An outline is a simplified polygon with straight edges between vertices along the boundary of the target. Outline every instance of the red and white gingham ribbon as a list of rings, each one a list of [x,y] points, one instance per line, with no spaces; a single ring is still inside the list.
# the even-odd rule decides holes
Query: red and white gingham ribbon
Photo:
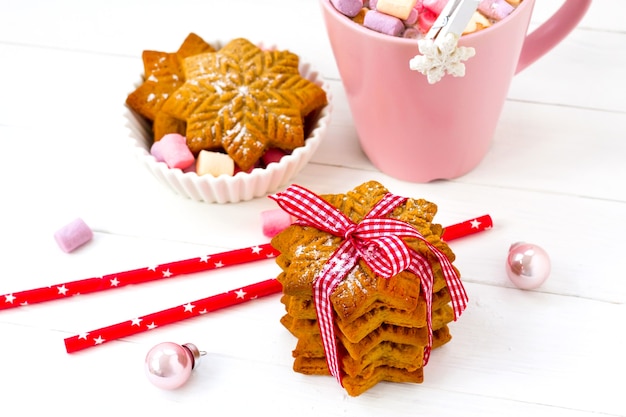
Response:
[[[424,365],[428,362],[432,341],[432,288],[434,279],[431,267],[423,256],[407,246],[401,237],[421,239],[436,256],[441,266],[451,297],[455,321],[467,306],[468,298],[460,279],[449,260],[444,254],[426,240],[416,229],[406,222],[386,217],[394,209],[405,202],[407,198],[387,193],[359,223],[354,223],[340,211],[312,192],[300,186],[292,185],[286,191],[270,196],[284,210],[298,219],[297,224],[313,227],[344,239],[318,274],[314,283],[314,299],[317,316],[329,371],[341,385],[341,375],[338,356],[333,317],[333,309],[330,298],[336,287],[356,265],[359,259],[363,259],[376,274],[384,278],[392,277],[402,271],[407,270],[419,276],[427,304],[428,345],[424,353]]]

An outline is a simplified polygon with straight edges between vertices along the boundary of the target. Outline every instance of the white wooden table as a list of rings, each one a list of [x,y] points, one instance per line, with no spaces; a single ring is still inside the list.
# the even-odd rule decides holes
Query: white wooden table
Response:
[[[272,260],[0,312],[0,415],[106,415],[240,415],[256,413],[279,416],[529,416],[626,415],[625,361],[626,283],[623,270],[626,203],[626,44],[625,3],[620,0],[596,0],[581,25],[555,50],[515,78],[491,150],[480,166],[462,178],[425,184],[402,183],[376,171],[361,152],[316,0],[216,1],[212,0],[0,1],[0,196],[1,294],[267,242],[261,230],[260,212],[277,207],[268,197],[226,206],[194,202],[172,193],[141,167],[128,150],[123,116],[124,100],[142,70],[140,54],[143,49],[174,51],[190,31],[208,40],[241,37],[275,44],[313,62],[332,86],[335,107],[330,134],[311,162],[293,181],[321,193],[340,193],[373,178],[397,194],[427,198],[440,206],[436,221],[446,225],[487,213],[495,220],[491,231],[451,243],[470,298],[469,308],[452,327],[453,341],[433,354],[422,385],[382,383],[359,397],[350,397],[329,377],[310,377],[293,372],[291,352],[296,341],[278,322],[284,311],[276,295],[71,354],[65,353],[63,338],[275,276],[279,270]],[[147,349],[162,341],[192,342],[208,352],[186,386],[176,391],[160,391],[148,383],[142,371]],[[553,271],[548,281],[536,291],[517,290],[506,278],[504,264],[509,245],[519,240],[539,244],[551,254]],[[93,240],[70,255],[62,252],[52,238],[54,231],[79,216],[96,232]],[[558,7],[560,1],[537,1],[533,27]]]

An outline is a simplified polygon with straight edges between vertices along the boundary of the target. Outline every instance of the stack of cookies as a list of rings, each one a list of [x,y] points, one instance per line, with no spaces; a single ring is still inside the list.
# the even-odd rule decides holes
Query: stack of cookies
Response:
[[[424,352],[428,342],[427,312],[425,295],[419,277],[406,270],[388,279],[376,275],[362,259],[357,264],[336,288],[330,298],[334,311],[335,332],[343,385],[349,395],[358,396],[381,381],[418,383],[423,381]],[[343,239],[313,227],[294,224],[273,238],[272,244],[280,253],[277,262],[282,270],[278,278],[283,287],[282,301],[287,312],[280,321],[298,340],[294,352],[294,370],[303,374],[328,375],[329,371],[318,323],[313,293],[313,281]],[[432,269],[434,277],[432,292],[432,313],[433,349],[451,340],[447,324],[454,319],[450,296],[440,264],[424,242],[417,239],[404,239],[408,246],[426,258]],[[442,226],[431,223],[437,209],[434,204],[421,199],[408,199],[388,216],[408,223],[417,229],[427,241],[453,261],[455,256],[441,238]],[[388,191],[378,182],[368,182],[345,194],[320,196],[347,216],[357,224]]]

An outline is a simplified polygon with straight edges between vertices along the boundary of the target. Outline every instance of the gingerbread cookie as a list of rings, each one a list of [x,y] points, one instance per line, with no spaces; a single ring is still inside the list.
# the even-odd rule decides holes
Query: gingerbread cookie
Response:
[[[154,140],[158,140],[167,133],[176,133],[185,134],[185,122],[161,112],[162,107],[167,98],[183,84],[184,78],[182,63],[185,58],[196,54],[215,51],[215,49],[196,34],[190,33],[176,52],[172,53],[146,50],[141,54],[144,66],[144,82],[127,96],[126,103],[129,107],[153,123]]]
[[[186,121],[186,135],[189,148],[195,155],[202,150],[225,151],[235,162],[240,169],[245,171],[253,167],[268,148],[277,148],[289,151],[304,145],[304,117],[327,104],[325,91],[318,85],[302,77],[299,72],[299,57],[289,51],[264,51],[245,39],[235,39],[216,52],[195,55],[185,59],[183,65],[185,83],[165,101],[162,110],[171,116]]]

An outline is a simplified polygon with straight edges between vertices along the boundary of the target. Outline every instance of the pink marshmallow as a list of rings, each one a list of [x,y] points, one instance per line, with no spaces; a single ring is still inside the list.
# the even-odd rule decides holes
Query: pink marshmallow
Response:
[[[478,6],[478,10],[482,13],[487,17],[496,20],[500,20],[504,18],[510,14],[514,9],[514,7],[504,0],[482,0]]]
[[[258,168],[262,168],[263,166],[261,162],[263,161],[259,160],[253,166],[246,170],[245,171],[240,168],[239,166],[235,166],[234,174],[236,174],[240,172],[251,173],[254,169]]]
[[[279,162],[282,157],[286,155],[286,152],[278,148],[271,148],[266,151],[261,158],[264,165],[266,166],[270,164],[270,163]]]
[[[78,218],[73,221],[62,228],[55,232],[54,237],[58,245],[64,252],[69,253],[91,240],[93,237],[93,232],[85,222],[82,219]]]
[[[431,28],[436,20],[438,15],[436,14],[428,8],[424,8],[419,14],[418,21],[418,27],[422,33],[428,33]]]
[[[413,27],[407,27],[403,33],[403,38],[412,39],[417,39],[421,38],[421,32],[417,29]]]
[[[394,36],[398,36],[404,31],[404,23],[399,18],[382,13],[370,9],[366,14],[364,19],[363,26],[381,33]]]
[[[418,19],[418,13],[417,9],[413,8],[410,12],[409,16],[405,19],[404,18],[403,23],[407,26],[412,26],[416,24]]]
[[[435,14],[437,16],[440,14],[448,2],[450,0],[422,0],[422,4],[424,8],[429,10]]]
[[[273,237],[291,225],[293,221],[291,215],[281,209],[275,209],[273,210],[267,210],[261,212],[262,227],[263,233],[266,237]]]
[[[235,167],[233,175],[236,175],[237,173],[244,172],[248,174],[250,174],[255,168],[259,168],[257,166],[253,166],[249,168],[250,169],[243,171],[240,167],[236,166]]]
[[[196,173],[196,162],[194,159],[194,161],[191,165],[186,168],[182,170],[185,173]]]
[[[151,148],[151,153],[158,161],[166,163],[169,168],[178,168],[182,170],[186,169],[194,163],[195,159],[193,155],[187,146],[185,137],[176,133],[165,134],[159,141],[154,142]]]
[[[363,0],[330,0],[333,6],[341,13],[349,17],[353,17],[357,15],[363,7]]]

